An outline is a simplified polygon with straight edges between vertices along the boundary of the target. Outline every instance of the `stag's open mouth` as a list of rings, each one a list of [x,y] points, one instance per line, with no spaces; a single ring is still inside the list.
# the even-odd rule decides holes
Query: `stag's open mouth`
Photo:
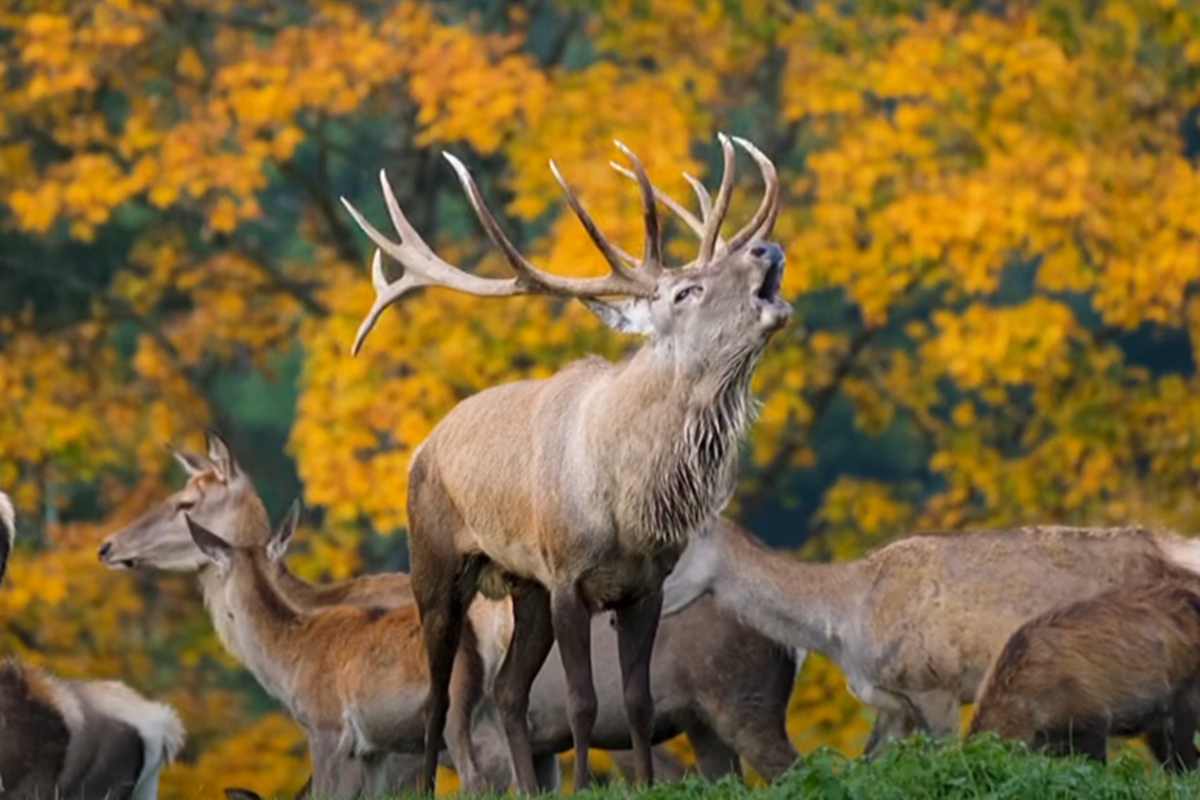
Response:
[[[781,285],[783,268],[783,260],[771,262],[764,276],[763,282],[754,295],[760,299],[770,302],[777,299],[779,290]]]

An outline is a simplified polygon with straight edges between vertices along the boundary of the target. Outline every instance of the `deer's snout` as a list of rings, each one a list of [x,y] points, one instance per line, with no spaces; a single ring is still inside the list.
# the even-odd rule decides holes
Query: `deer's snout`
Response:
[[[112,551],[112,543],[108,541],[104,541],[101,545],[98,551],[98,557],[101,561],[105,561]]]

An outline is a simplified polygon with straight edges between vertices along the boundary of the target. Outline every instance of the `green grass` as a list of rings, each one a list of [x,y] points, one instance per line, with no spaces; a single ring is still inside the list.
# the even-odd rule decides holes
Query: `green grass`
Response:
[[[695,778],[639,790],[617,782],[574,795],[581,800],[817,800],[1181,800],[1200,799],[1200,771],[1179,778],[1166,773],[1127,747],[1106,766],[1078,758],[1054,758],[1031,752],[1024,747],[987,735],[966,741],[936,741],[917,736],[894,744],[873,760],[851,759],[834,750],[824,749],[807,756],[771,786],[752,788],[733,777],[714,783]],[[515,794],[488,796],[488,800],[513,800]],[[483,796],[458,795],[466,800],[483,800]]]
[[[728,779],[714,784],[695,779],[636,792],[620,784],[581,793],[580,800],[612,800],[636,796],[641,800],[686,800],[691,797],[712,800],[799,798],[818,800],[911,800],[953,798],[1001,800],[1050,800],[1070,798],[1093,800],[1143,800],[1200,798],[1200,776],[1171,777],[1128,751],[1105,766],[1079,758],[1065,759],[1047,757],[989,736],[965,741],[935,742],[919,737],[895,744],[874,760],[850,759],[832,750],[822,750],[807,757],[773,785],[752,790],[739,781]]]

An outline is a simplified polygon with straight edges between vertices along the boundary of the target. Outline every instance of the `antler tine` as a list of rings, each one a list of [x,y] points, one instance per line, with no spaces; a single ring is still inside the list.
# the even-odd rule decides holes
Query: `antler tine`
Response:
[[[549,162],[550,170],[562,189],[569,205],[593,242],[602,253],[615,273],[635,283],[643,283],[648,276],[637,272],[626,266],[626,262],[636,265],[636,260],[630,255],[614,245],[599,229],[594,220],[586,210],[572,188],[562,175],[555,162],[552,158]]]
[[[682,176],[688,181],[697,197],[700,206],[702,219],[707,220],[711,214],[712,208],[712,201],[707,189],[700,180],[685,171]]]
[[[740,137],[734,137],[734,141],[748,153],[758,163],[764,182],[764,196],[750,221],[728,241],[729,250],[735,250],[754,238],[770,235],[778,214],[779,196],[780,189],[777,171],[771,160],[749,141]]]
[[[383,311],[392,303],[412,290],[431,283],[417,278],[412,272],[407,272],[398,280],[392,283],[388,282],[382,268],[382,252],[378,247],[374,252],[372,262],[372,283],[376,291],[376,300],[358,328],[351,351],[353,356],[357,356],[365,339],[374,327]]]
[[[628,147],[618,140],[614,140],[614,144],[631,162],[641,190],[645,232],[645,243],[642,268],[648,274],[657,278],[662,272],[663,267],[661,233],[655,200],[655,191],[639,158]]]
[[[730,204],[736,166],[734,149],[727,135],[721,133],[717,135],[722,149],[723,159],[723,169],[721,183],[711,213],[705,221],[705,233],[696,263],[702,266],[710,262],[714,254],[721,226]]]
[[[698,236],[702,236],[704,231],[703,222],[684,206],[661,190],[653,186],[654,197],[677,216]],[[636,174],[631,170],[616,162],[610,162],[610,167],[622,175],[634,181],[638,180]]]

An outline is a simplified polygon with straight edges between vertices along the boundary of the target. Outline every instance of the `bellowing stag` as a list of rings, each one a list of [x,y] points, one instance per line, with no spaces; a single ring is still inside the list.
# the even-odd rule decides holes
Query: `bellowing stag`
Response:
[[[617,364],[593,357],[574,363],[549,378],[492,387],[462,402],[447,415],[413,455],[408,496],[412,581],[434,684],[427,709],[423,789],[430,792],[449,704],[448,686],[467,608],[477,589],[513,594],[515,637],[494,686],[517,783],[524,792],[536,789],[525,713],[532,681],[557,638],[566,677],[579,787],[588,785],[587,752],[597,711],[590,659],[590,617],[602,609],[615,609],[626,708],[639,782],[651,781],[650,729],[653,712],[648,670],[662,602],[661,585],[695,529],[722,509],[733,492],[739,444],[751,417],[750,379],[766,343],[788,320],[793,309],[779,297],[785,252],[768,239],[778,212],[778,179],[771,161],[746,140],[735,140],[758,164],[766,185],[764,197],[749,222],[726,241],[719,233],[730,203],[735,161],[733,143],[721,135],[725,171],[715,201],[694,181],[701,207],[699,255],[683,269],[665,269],[654,188],[637,157],[620,143],[641,190],[646,242],[640,264],[605,238],[552,162],[551,168],[570,206],[612,270],[606,277],[572,278],[547,273],[532,265],[507,238],[463,164],[447,155],[484,229],[515,272],[512,278],[492,279],[472,275],[439,258],[408,222],[382,172],[381,187],[399,241],[389,240],[343,199],[355,220],[382,252],[404,269],[398,280],[388,282],[379,250],[372,261],[377,299],[361,325],[353,349],[357,353],[385,308],[418,287],[440,286],[486,298],[533,294],[582,299],[609,327],[649,339],[632,356]]]

